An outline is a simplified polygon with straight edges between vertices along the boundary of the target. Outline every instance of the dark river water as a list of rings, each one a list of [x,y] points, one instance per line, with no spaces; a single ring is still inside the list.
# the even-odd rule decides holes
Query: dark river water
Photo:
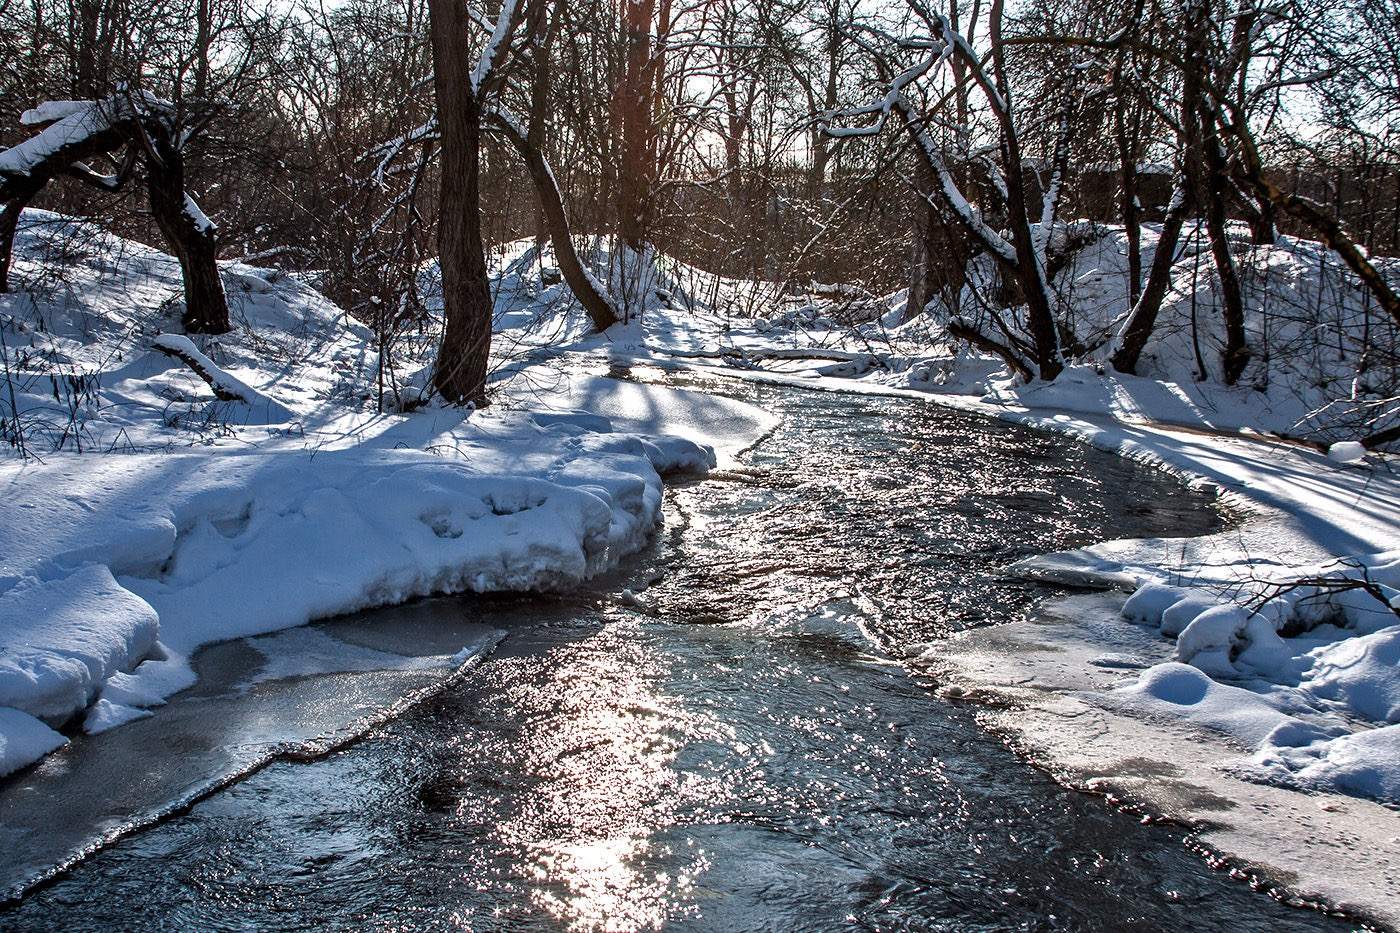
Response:
[[[1048,590],[1000,576],[1014,558],[1120,536],[1204,534],[1222,523],[1206,499],[1168,478],[1077,443],[918,403],[725,383],[721,387],[783,416],[783,424],[746,457],[748,469],[668,491],[667,524],[653,546],[611,577],[570,596],[439,600],[421,610],[505,631],[500,647],[454,687],[320,760],[275,763],[177,815],[101,850],[0,916],[0,926],[37,928],[674,929],[745,930],[834,929],[1346,929],[1346,923],[1274,902],[1189,854],[1177,829],[1145,825],[1093,798],[1065,790],[979,729],[970,710],[944,702],[896,662],[916,645],[964,628],[1021,617]],[[373,612],[352,623],[374,627]]]

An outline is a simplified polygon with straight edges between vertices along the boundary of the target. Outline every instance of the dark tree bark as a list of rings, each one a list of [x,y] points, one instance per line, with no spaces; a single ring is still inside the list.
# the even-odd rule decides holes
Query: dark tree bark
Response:
[[[1118,348],[1111,358],[1111,365],[1121,373],[1135,374],[1140,357],[1152,333],[1169,284],[1176,251],[1184,221],[1189,211],[1189,199],[1181,195],[1164,220],[1145,287],[1134,304]]]
[[[620,319],[616,308],[584,268],[574,247],[567,214],[555,177],[541,149],[506,116],[494,111],[490,115],[494,124],[509,141],[526,164],[538,196],[538,205],[562,274],[571,291],[590,316],[596,330],[603,331]]]
[[[186,332],[196,334],[223,334],[231,329],[228,307],[217,265],[218,244],[216,228],[200,213],[186,193],[183,153],[164,126],[155,126],[146,133],[148,152],[146,167],[148,196],[152,214],[181,267],[185,297],[185,307],[182,322]]]
[[[460,0],[428,0],[440,142],[441,191],[438,236],[444,310],[444,332],[432,378],[434,387],[449,403],[484,405],[490,346],[492,306],[481,232],[479,194],[480,105],[471,83],[471,66],[466,45],[468,28],[465,6]]]
[[[0,209],[0,294],[7,293],[9,289],[9,274],[12,263],[13,244],[19,219],[24,209],[43,186],[42,182],[12,186],[12,193],[4,202],[3,209]]]
[[[936,294],[937,285],[934,267],[939,261],[935,239],[935,226],[940,222],[931,199],[934,195],[935,181],[932,177],[932,172],[923,158],[915,161],[914,186],[914,202],[911,237],[910,283],[904,318],[906,322],[916,317]]]
[[[1205,157],[1205,219],[1221,291],[1221,300],[1227,339],[1221,356],[1223,380],[1228,386],[1236,384],[1253,356],[1246,342],[1242,289],[1227,235],[1226,189],[1229,178],[1226,160],[1217,132],[1213,114],[1203,114],[1202,126],[1205,136],[1203,145]]]
[[[621,155],[617,184],[618,233],[624,244],[637,251],[643,247],[650,233],[653,208],[653,192],[658,176],[658,133],[656,111],[663,88],[665,58],[664,47],[653,48],[652,27],[656,22],[662,43],[670,21],[671,0],[627,0],[623,4],[623,28],[625,33],[626,57],[624,74],[613,100],[613,106],[620,113]]]
[[[1001,39],[1002,1],[995,0],[991,8],[990,37],[997,88],[1003,104],[999,117],[1002,124],[1001,145],[1007,176],[1007,207],[1016,256],[1017,277],[1021,284],[1027,308],[1029,329],[1035,345],[1038,374],[1041,379],[1052,382],[1063,370],[1058,333],[1044,278],[1036,253],[1025,203],[1024,172],[1019,140],[1011,115],[1013,106]]]
[[[1128,248],[1128,296],[1130,307],[1137,304],[1142,288],[1141,220],[1137,181],[1138,175],[1136,133],[1130,131],[1130,118],[1125,112],[1127,106],[1120,93],[1115,118],[1115,125],[1120,166],[1121,216]]]
[[[532,58],[533,72],[530,88],[530,106],[527,138],[529,146],[536,150],[543,151],[546,126],[549,116],[549,95],[551,76],[551,50],[555,29],[555,17],[551,16],[548,24],[543,30],[543,36],[536,53]],[[535,239],[536,255],[539,255],[545,242],[550,236],[550,229],[543,204],[539,203],[536,208],[535,227]],[[542,5],[538,15],[543,18],[559,7],[551,3],[547,12]]]

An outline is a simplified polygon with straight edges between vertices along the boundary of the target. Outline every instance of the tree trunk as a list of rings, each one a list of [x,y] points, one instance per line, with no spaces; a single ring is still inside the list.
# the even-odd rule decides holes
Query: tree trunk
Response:
[[[99,23],[102,13],[101,0],[80,0],[76,5],[77,27],[73,81],[74,96],[79,99],[98,98],[106,89],[101,87],[98,72]]]
[[[936,289],[933,265],[939,261],[934,242],[934,228],[938,221],[937,213],[930,199],[933,195],[935,181],[925,159],[920,158],[915,161],[914,184],[914,202],[911,221],[911,239],[910,282],[904,317],[905,322],[919,315],[933,297]]]
[[[1000,24],[1003,6],[1001,0],[995,0],[991,9],[990,34],[996,81],[1004,110],[999,118],[1002,124],[1001,144],[1007,179],[1007,207],[1016,256],[1016,269],[1027,307],[1029,329],[1035,345],[1038,374],[1041,379],[1052,381],[1064,370],[1057,329],[1047,287],[1030,228],[1025,199],[1024,171],[1018,136],[1012,118],[1012,101],[1005,63]]]
[[[1251,353],[1246,342],[1243,300],[1238,273],[1228,242],[1225,188],[1228,178],[1225,156],[1215,129],[1213,114],[1204,114],[1202,122],[1211,128],[1205,134],[1204,144],[1206,168],[1206,223],[1220,286],[1227,341],[1222,351],[1222,366],[1224,382],[1228,385],[1236,384],[1251,359]]]
[[[590,316],[596,330],[603,331],[620,319],[620,315],[593,277],[589,275],[579,259],[572,240],[567,213],[554,175],[542,151],[505,115],[493,111],[490,117],[523,159],[532,178],[538,197],[538,205],[562,274],[571,291]]]
[[[0,212],[0,295],[10,291],[9,275],[12,264],[12,256],[13,244],[19,220],[24,209],[43,186],[43,181],[30,185],[16,185],[13,198],[5,202]]]
[[[1116,130],[1119,154],[1121,185],[1121,216],[1127,241],[1128,279],[1128,298],[1130,307],[1136,306],[1142,290],[1141,226],[1141,213],[1137,187],[1138,167],[1134,143],[1136,138],[1130,138],[1128,130],[1128,119],[1124,111],[1125,105],[1120,98],[1116,114]]]
[[[216,230],[185,192],[183,155],[171,139],[156,131],[151,133],[151,153],[147,160],[147,186],[151,211],[172,252],[180,263],[184,285],[185,307],[182,322],[187,334],[223,334],[231,329],[227,302],[218,270]]]
[[[438,227],[439,260],[444,308],[444,332],[432,377],[434,388],[450,403],[484,406],[490,346],[492,306],[480,226],[479,181],[480,106],[470,82],[471,68],[466,47],[468,30],[464,4],[457,0],[429,0],[430,34],[434,66],[434,80],[440,136],[440,217]]]
[[[1182,127],[1189,137],[1184,140],[1187,170],[1193,195],[1204,216],[1220,287],[1219,291],[1226,330],[1226,342],[1222,354],[1223,382],[1234,385],[1249,362],[1250,354],[1245,342],[1243,302],[1237,271],[1227,238],[1226,196],[1229,179],[1216,116],[1204,93],[1209,76],[1210,13],[1205,2],[1193,2],[1188,8],[1184,31],[1187,38],[1182,91]]]
[[[533,72],[530,90],[530,110],[527,137],[530,147],[543,152],[544,135],[549,114],[549,93],[551,77],[550,54],[555,27],[552,22],[544,28],[544,37],[533,58]],[[550,236],[550,228],[542,202],[536,205],[534,239],[537,257],[541,254],[545,242]],[[547,16],[550,11],[542,11],[540,15]]]
[[[1253,209],[1249,213],[1249,221],[1251,229],[1252,241],[1255,245],[1277,245],[1277,212],[1274,204],[1266,198],[1259,198],[1251,205]]]
[[[1146,284],[1134,305],[1117,350],[1110,359],[1111,365],[1121,373],[1136,374],[1139,359],[1153,331],[1158,314],[1169,284],[1177,246],[1186,215],[1189,211],[1189,200],[1179,190],[1177,201],[1164,219],[1162,231],[1157,244]]]
[[[655,81],[651,29],[656,10],[656,0],[623,0],[623,23],[626,45],[626,60],[624,77],[614,98],[614,106],[621,111],[621,158],[617,195],[618,233],[624,244],[634,250],[642,250],[649,234],[654,167],[655,126],[654,99]]]
[[[25,204],[19,200],[5,204],[0,213],[0,294],[9,293],[9,274],[12,262],[12,249],[18,221]]]

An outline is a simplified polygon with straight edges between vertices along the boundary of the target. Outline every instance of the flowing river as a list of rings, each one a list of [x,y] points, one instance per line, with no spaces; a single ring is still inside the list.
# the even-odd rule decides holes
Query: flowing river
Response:
[[[918,645],[973,626],[1021,617],[1051,590],[1001,574],[1012,559],[1114,537],[1205,534],[1223,523],[1207,499],[1169,478],[1078,443],[915,402],[724,382],[706,387],[750,400],[783,417],[781,426],[746,455],[747,468],[668,490],[667,523],[654,545],[613,575],[568,596],[439,599],[317,626],[317,637],[391,650],[404,631],[504,632],[497,649],[444,690],[332,754],[276,761],[84,859],[0,914],[5,928],[233,928],[714,929],[1346,929],[1344,921],[1284,905],[1212,868],[1184,847],[1182,829],[1152,824],[1058,785],[978,727],[972,709],[947,702],[899,663]],[[211,657],[255,669],[258,657],[229,648]]]

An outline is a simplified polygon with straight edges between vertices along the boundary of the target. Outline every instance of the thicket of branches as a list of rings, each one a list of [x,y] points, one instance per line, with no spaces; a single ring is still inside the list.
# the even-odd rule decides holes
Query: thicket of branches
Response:
[[[477,166],[468,206],[484,249],[523,237],[570,239],[585,259],[606,239],[608,256],[664,254],[716,274],[785,286],[840,282],[880,294],[908,287],[912,316],[934,301],[955,336],[998,354],[1024,378],[1053,378],[1065,362],[1101,350],[1119,370],[1134,372],[1152,332],[1185,231],[1198,231],[1225,335],[1219,360],[1203,361],[1213,377],[1235,384],[1259,356],[1242,323],[1250,281],[1238,263],[1240,223],[1260,245],[1292,233],[1328,244],[1376,311],[1376,353],[1394,358],[1395,283],[1370,260],[1400,253],[1400,14],[1395,0],[1022,0],[817,0],[355,0],[335,5],[227,0],[0,0],[0,146],[14,146],[45,127],[19,113],[49,99],[105,100],[120,137],[64,166],[22,202],[107,219],[118,232],[151,242],[176,242],[149,177],[178,160],[182,187],[217,225],[217,254],[317,272],[331,297],[376,326],[386,347],[425,320],[420,269],[442,246],[443,164]],[[1114,330],[1087,331],[1069,314],[1058,277],[1078,243],[1055,224],[1080,218],[1123,226],[1131,271]],[[598,323],[628,312],[628,297],[578,273],[573,279]],[[1148,262],[1143,224],[1168,247]],[[465,68],[444,84],[444,56],[459,56]],[[438,381],[447,396],[481,398]],[[116,113],[144,96],[160,103]]]

